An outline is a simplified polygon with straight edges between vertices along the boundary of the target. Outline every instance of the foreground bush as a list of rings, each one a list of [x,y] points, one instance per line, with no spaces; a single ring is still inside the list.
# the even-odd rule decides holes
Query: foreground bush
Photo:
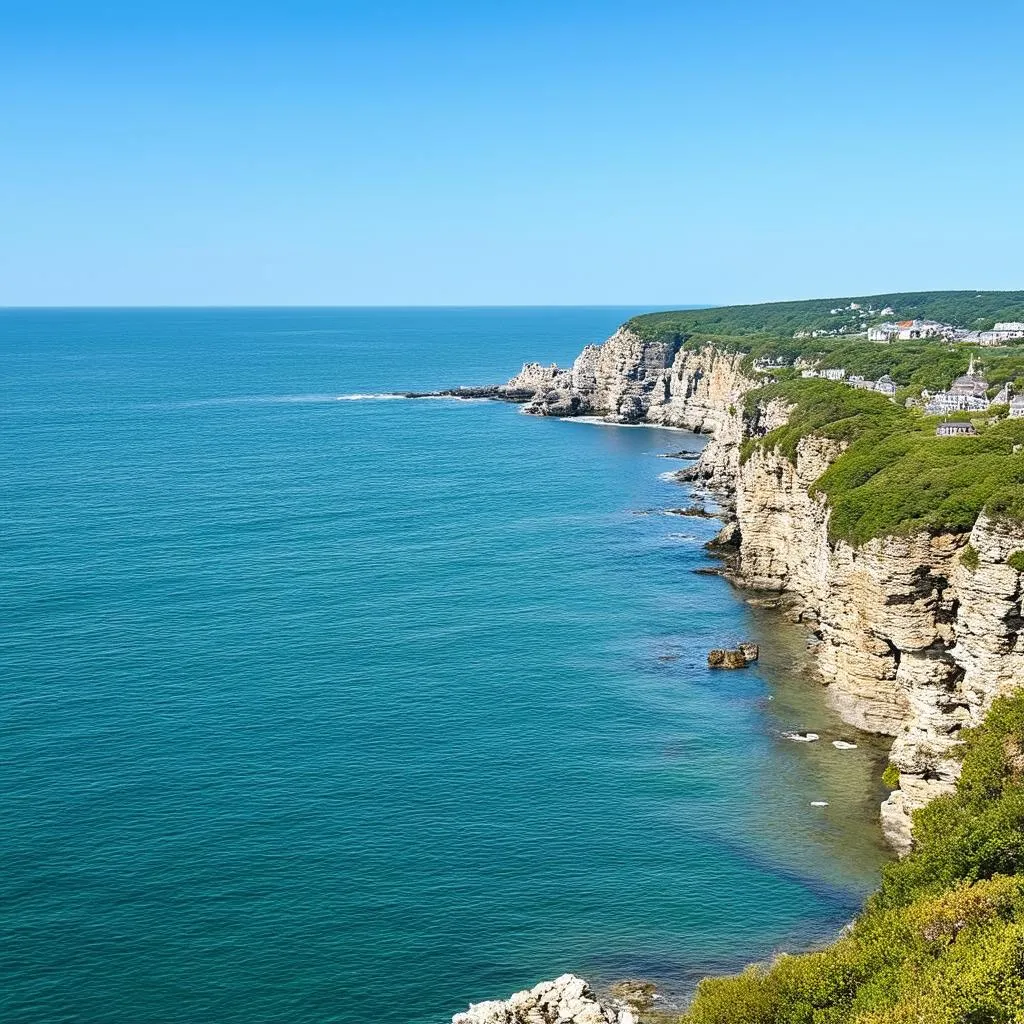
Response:
[[[799,956],[783,956],[770,965],[752,967],[736,977],[705,979],[680,1024],[999,1024],[1024,1021],[1024,694],[997,700],[984,725],[966,734],[963,774],[955,794],[939,798],[915,815],[915,850],[910,856],[885,868],[881,887],[848,933],[824,950]]]

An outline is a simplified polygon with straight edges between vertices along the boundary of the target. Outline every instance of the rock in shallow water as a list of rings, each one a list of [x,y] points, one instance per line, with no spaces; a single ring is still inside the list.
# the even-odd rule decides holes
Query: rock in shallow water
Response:
[[[758,660],[759,656],[759,648],[757,644],[745,642],[738,645],[737,649],[712,649],[707,656],[708,667],[729,669],[742,668],[751,662]]]
[[[496,1000],[471,1005],[468,1011],[453,1015],[452,1024],[636,1024],[635,1015],[628,1009],[618,1011],[602,1006],[585,981],[571,974],[566,974],[552,981],[544,982],[529,990],[518,992],[505,1001]]]

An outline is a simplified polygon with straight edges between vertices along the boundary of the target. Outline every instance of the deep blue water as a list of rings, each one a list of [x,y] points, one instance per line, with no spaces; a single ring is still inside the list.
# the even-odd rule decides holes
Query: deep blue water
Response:
[[[0,591],[3,780],[0,815],[0,1021],[13,1022],[443,1022],[470,1000],[498,996],[571,968],[599,980],[652,976],[682,994],[696,974],[821,940],[847,920],[877,877],[875,750],[796,745],[779,737],[785,727],[839,728],[800,668],[803,636],[743,603],[721,579],[692,575],[714,523],[634,512],[686,503],[686,491],[658,475],[681,465],[655,456],[702,440],[661,429],[621,429],[524,417],[513,407],[488,402],[339,400],[337,396],[504,380],[526,359],[569,361],[584,343],[602,340],[632,309],[0,311],[3,578]],[[748,635],[768,644],[758,671],[713,674],[703,666],[707,649]]]

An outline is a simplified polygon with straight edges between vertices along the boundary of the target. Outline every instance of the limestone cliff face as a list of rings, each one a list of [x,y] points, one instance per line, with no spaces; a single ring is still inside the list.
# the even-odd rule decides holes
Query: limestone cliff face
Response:
[[[505,386],[515,394],[527,389],[534,392],[524,411],[537,415],[569,416],[596,415],[613,422],[660,424],[714,435],[699,469],[700,477],[726,490],[734,478],[744,429],[742,411],[743,396],[756,384],[742,369],[742,354],[725,353],[709,346],[696,350],[684,349],[680,343],[645,341],[624,326],[603,344],[586,346],[569,370],[529,364]]]
[[[703,455],[686,476],[709,486],[736,514],[731,530],[733,579],[744,585],[792,594],[801,618],[813,627],[819,666],[837,710],[854,726],[894,737],[891,759],[900,772],[900,787],[882,807],[883,828],[897,850],[910,848],[910,812],[953,786],[959,769],[955,754],[962,729],[980,722],[995,696],[1024,685],[1024,629],[1021,576],[1006,563],[1012,551],[1024,549],[1024,533],[1019,526],[995,522],[983,515],[970,532],[875,539],[858,548],[829,539],[829,510],[823,497],[812,495],[812,485],[843,450],[837,442],[811,437],[800,442],[794,463],[777,451],[758,447],[741,466],[740,447],[745,438],[763,435],[784,422],[789,410],[778,402],[762,403],[745,416],[745,397],[759,382],[742,369],[742,356],[707,347],[695,351],[677,344],[646,342],[624,327],[602,345],[585,348],[570,370],[529,365],[508,386],[533,393],[525,411],[540,415],[599,415],[616,422],[664,424],[714,434]],[[968,543],[977,554],[976,568],[962,560]]]
[[[895,737],[890,759],[900,772],[900,787],[882,807],[883,826],[890,843],[903,852],[911,843],[911,812],[954,785],[959,769],[956,750],[962,728],[980,723],[995,696],[1024,685],[1024,640],[1021,617],[1021,577],[1005,560],[1024,545],[1020,526],[996,523],[983,514],[969,534],[950,532],[875,539],[858,548],[828,541],[829,511],[823,498],[811,496],[810,487],[842,450],[837,443],[810,437],[799,444],[795,465],[777,451],[756,450],[739,471],[736,488],[736,515],[740,533],[739,576],[746,585],[800,595],[803,619],[815,625],[818,663],[834,704],[844,718],[857,727]],[[961,558],[969,542],[978,555],[978,567],[970,569]]]

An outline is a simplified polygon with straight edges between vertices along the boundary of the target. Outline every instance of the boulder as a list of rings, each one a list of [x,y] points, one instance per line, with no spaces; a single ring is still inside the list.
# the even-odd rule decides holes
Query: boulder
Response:
[[[455,1014],[451,1024],[634,1024],[636,1017],[629,1009],[616,1010],[602,1006],[585,981],[571,974],[565,974],[553,981],[543,982],[532,989],[516,993],[504,1001],[490,1001],[471,1005],[468,1011]]]
[[[714,668],[732,669],[741,668],[758,659],[759,655],[758,645],[749,642],[745,642],[733,649],[712,649],[707,656],[707,663],[709,667]]]

